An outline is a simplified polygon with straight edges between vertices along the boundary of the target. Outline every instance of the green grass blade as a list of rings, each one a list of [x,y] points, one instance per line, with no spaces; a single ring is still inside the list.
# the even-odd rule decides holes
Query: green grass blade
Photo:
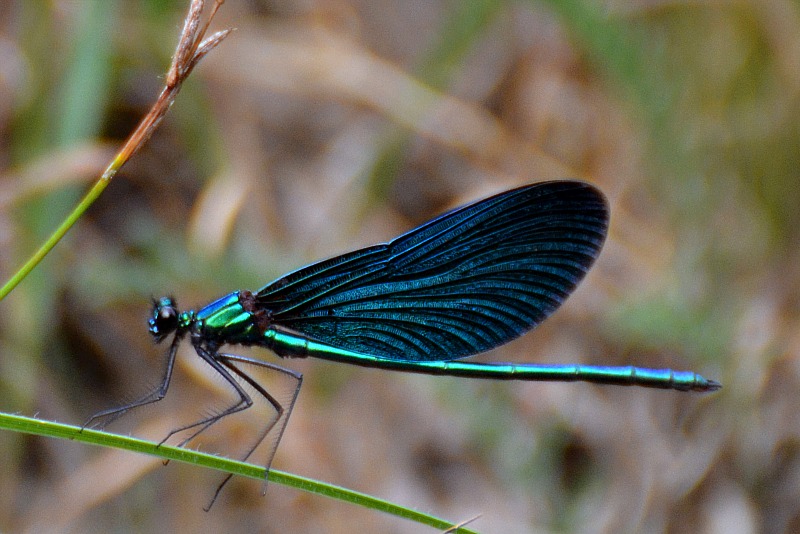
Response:
[[[108,170],[94,185],[79,203],[60,225],[47,239],[41,246],[25,263],[0,289],[0,300],[6,297],[41,261],[64,236],[99,196],[107,186],[111,179]]]
[[[171,446],[101,431],[11,414],[0,413],[0,428],[23,433],[78,441],[91,444],[121,449],[155,456],[165,460],[171,460],[210,468],[236,475],[240,475],[259,480],[264,480],[266,469],[262,466],[246,463],[188,449]],[[365,494],[330,484],[273,469],[269,473],[268,481],[389,514],[442,530],[453,528],[454,524],[430,515]],[[452,531],[463,534],[475,534],[471,530],[459,528]]]

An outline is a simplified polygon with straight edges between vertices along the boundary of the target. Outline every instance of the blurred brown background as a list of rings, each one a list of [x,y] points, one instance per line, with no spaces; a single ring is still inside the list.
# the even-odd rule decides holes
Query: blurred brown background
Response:
[[[197,307],[237,288],[256,289],[281,274],[315,260],[385,240],[451,207],[520,184],[562,176],[591,180],[608,195],[612,211],[610,238],[592,273],[560,311],[535,332],[478,360],[640,365],[694,370],[724,383],[722,392],[706,395],[572,384],[501,383],[403,375],[314,361],[283,362],[305,374],[305,382],[273,467],[352,488],[458,522],[483,514],[471,527],[482,532],[800,532],[800,335],[798,252],[800,140],[800,7],[790,0],[722,2],[593,2],[452,0],[228,0],[213,26],[238,28],[195,72],[159,131],[50,256],[0,306],[0,410],[80,425],[92,413],[136,397],[156,382],[166,346],[153,346],[145,325],[151,297],[172,293],[183,307]],[[69,212],[158,94],[188,1],[6,0],[0,3],[0,273],[5,281]],[[258,482],[234,479],[209,514],[202,512],[221,475],[203,469],[65,441],[1,432],[0,529],[5,532],[196,531],[274,532],[421,532],[417,525],[273,484],[262,498]],[[154,439],[225,402],[187,343],[181,350],[175,386],[163,404],[126,417],[109,430]],[[248,413],[231,427],[191,444],[203,450],[236,456],[262,420]],[[235,351],[275,362],[266,350]]]

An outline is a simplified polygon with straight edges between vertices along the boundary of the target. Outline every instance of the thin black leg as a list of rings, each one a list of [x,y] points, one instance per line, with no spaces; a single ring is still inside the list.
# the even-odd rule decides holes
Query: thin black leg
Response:
[[[189,436],[180,442],[177,446],[182,447],[220,420],[227,416],[249,408],[254,403],[245,390],[239,385],[235,379],[219,361],[220,354],[216,353],[212,353],[201,347],[195,346],[196,353],[205,361],[233,387],[239,396],[239,400],[235,403],[222,411],[188,425],[171,430],[159,444],[160,445],[164,443],[174,435],[199,426],[200,428]]]
[[[169,387],[173,371],[178,346],[180,342],[181,338],[176,335],[171,344],[168,354],[167,362],[162,381],[159,387],[134,402],[118,407],[102,411],[97,413],[92,416],[83,424],[82,429],[90,426],[96,421],[100,419],[107,418],[98,428],[102,429],[132,409],[160,401],[164,398]]]
[[[277,415],[266,424],[253,444],[241,459],[243,462],[247,460],[269,434],[278,426],[278,433],[266,458],[265,467],[267,471],[267,477],[275,453],[284,431],[302,385],[302,374],[273,364],[232,354],[216,354],[220,362],[246,382],[257,392],[273,406]],[[257,366],[278,372],[294,380],[296,385],[288,406],[281,405],[279,401],[249,375],[234,364],[241,363]],[[230,473],[220,483],[211,500],[204,510],[208,512],[223,488],[232,477]],[[266,493],[267,478],[265,478],[262,493]]]

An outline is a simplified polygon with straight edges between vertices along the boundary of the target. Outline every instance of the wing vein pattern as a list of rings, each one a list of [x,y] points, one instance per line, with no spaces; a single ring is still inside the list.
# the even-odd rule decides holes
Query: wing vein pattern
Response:
[[[603,194],[587,183],[560,181],[534,184],[507,191],[447,213],[387,243],[358,250],[299,269],[267,285],[256,293],[257,304],[268,310],[274,322],[335,347],[396,360],[427,361],[453,360],[488,350],[523,334],[543,321],[564,301],[588,271],[604,243],[609,214]]]

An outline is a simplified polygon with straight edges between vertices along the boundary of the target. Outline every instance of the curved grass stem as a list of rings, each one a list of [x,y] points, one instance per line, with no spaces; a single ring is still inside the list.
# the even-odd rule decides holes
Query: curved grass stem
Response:
[[[294,488],[403,518],[444,531],[462,534],[473,534],[473,531],[463,528],[464,522],[455,524],[433,516],[362,493],[308,478],[272,469],[267,473],[265,467],[188,449],[171,446],[101,431],[11,414],[0,413],[0,429],[56,438],[73,440],[96,445],[121,449],[156,456],[164,461],[171,460],[211,468],[231,474],[244,476],[262,481],[267,477],[270,482]]]
[[[200,23],[205,2],[201,0],[192,0],[176,50],[166,78],[166,85],[154,104],[125,142],[105,171],[78,204],[32,256],[22,265],[0,289],[0,300],[6,297],[41,261],[56,245],[102,193],[119,170],[144,144],[150,138],[173,103],[182,85],[199,61],[224,40],[231,30],[224,30],[205,37],[209,24],[224,0],[216,0],[204,24]]]

